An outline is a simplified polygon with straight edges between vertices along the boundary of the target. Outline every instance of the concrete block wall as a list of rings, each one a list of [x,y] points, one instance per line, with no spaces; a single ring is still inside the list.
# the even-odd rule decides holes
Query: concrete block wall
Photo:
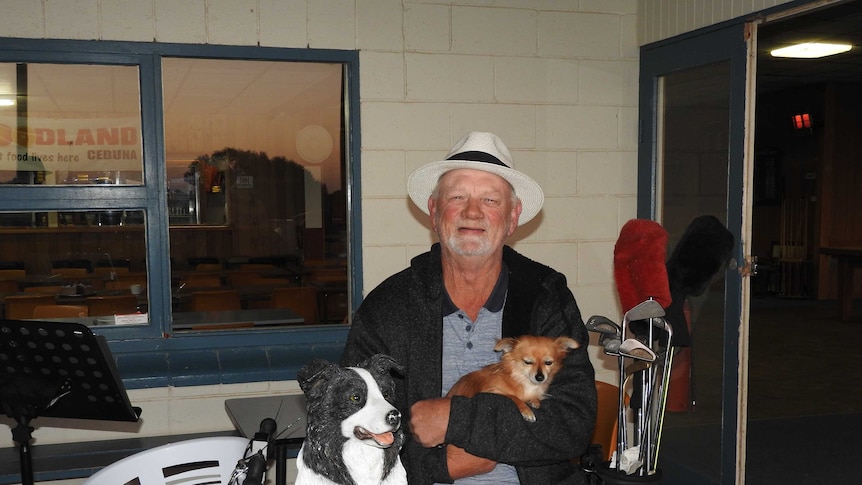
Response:
[[[639,24],[639,44],[644,45],[724,21],[787,3],[793,0],[638,0]]]
[[[391,274],[407,266],[411,257],[427,249],[434,239],[424,215],[409,202],[405,187],[408,174],[422,163],[442,158],[453,142],[472,129],[499,133],[512,152],[518,168],[534,177],[545,188],[546,202],[541,215],[517,231],[512,243],[516,249],[565,273],[585,318],[596,313],[619,319],[619,309],[612,276],[613,247],[620,227],[635,215],[637,149],[638,2],[632,0],[43,0],[0,0],[0,10],[7,21],[0,23],[0,37],[114,40],[350,49],[360,50],[362,155],[362,187],[364,282],[366,292]],[[223,406],[224,399],[299,391],[294,383],[276,383],[137,390],[130,392],[133,403],[146,408],[140,429],[101,428],[69,429],[38,421],[35,435],[39,444],[232,429]],[[592,350],[599,379],[613,381],[614,362],[604,360],[595,346]],[[0,430],[0,446],[12,446],[9,432]]]

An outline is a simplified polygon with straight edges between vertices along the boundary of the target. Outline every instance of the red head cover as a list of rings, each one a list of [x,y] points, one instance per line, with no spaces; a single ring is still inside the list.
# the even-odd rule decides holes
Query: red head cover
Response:
[[[665,261],[667,248],[668,233],[661,225],[654,221],[641,219],[634,219],[627,222],[622,228],[614,250],[614,276],[623,312],[626,312],[638,304],[650,298],[655,299],[664,309],[671,304],[671,298]]]

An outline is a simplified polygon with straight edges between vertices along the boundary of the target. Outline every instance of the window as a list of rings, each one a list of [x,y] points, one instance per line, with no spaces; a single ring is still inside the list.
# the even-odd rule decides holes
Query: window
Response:
[[[72,320],[92,325],[110,340],[115,353],[130,350],[139,362],[153,349],[213,348],[232,347],[247,334],[250,347],[313,344],[339,352],[349,310],[362,291],[347,268],[361,269],[350,235],[358,233],[359,214],[348,205],[358,198],[358,137],[356,132],[358,55],[354,52],[218,46],[0,39],[0,278],[13,293],[52,293],[55,302],[85,307],[89,316]],[[20,313],[10,313],[4,296],[5,318],[22,318]],[[116,307],[105,306],[104,300],[116,300]]]

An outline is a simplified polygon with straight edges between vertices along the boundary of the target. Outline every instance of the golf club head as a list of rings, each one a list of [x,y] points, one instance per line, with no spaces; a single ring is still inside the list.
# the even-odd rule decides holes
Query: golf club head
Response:
[[[600,338],[599,342],[602,346],[606,354],[615,356],[619,356],[619,349],[621,342],[620,336],[611,336],[603,334]]]
[[[585,325],[588,331],[602,334],[619,336],[621,331],[619,325],[606,317],[597,315],[593,315],[588,319]]]
[[[621,331],[624,335],[630,322],[665,316],[665,309],[655,300],[645,300],[629,310],[624,314]]]
[[[626,312],[624,316],[624,321],[631,321],[642,320],[652,318],[656,318],[665,316],[665,309],[655,300],[645,300]]]
[[[637,339],[629,338],[621,343],[618,350],[619,354],[624,357],[651,362],[655,361],[657,356],[653,350],[638,340]]]

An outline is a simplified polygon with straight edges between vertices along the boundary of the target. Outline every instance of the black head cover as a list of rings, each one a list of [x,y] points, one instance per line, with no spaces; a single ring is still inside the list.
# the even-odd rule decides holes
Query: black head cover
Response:
[[[668,280],[671,292],[672,302],[666,309],[666,317],[673,330],[673,346],[686,347],[690,345],[690,336],[683,310],[685,300],[690,296],[698,296],[705,292],[713,278],[730,259],[734,245],[734,235],[713,215],[704,215],[694,219],[683,234],[673,251],[667,263]]]

